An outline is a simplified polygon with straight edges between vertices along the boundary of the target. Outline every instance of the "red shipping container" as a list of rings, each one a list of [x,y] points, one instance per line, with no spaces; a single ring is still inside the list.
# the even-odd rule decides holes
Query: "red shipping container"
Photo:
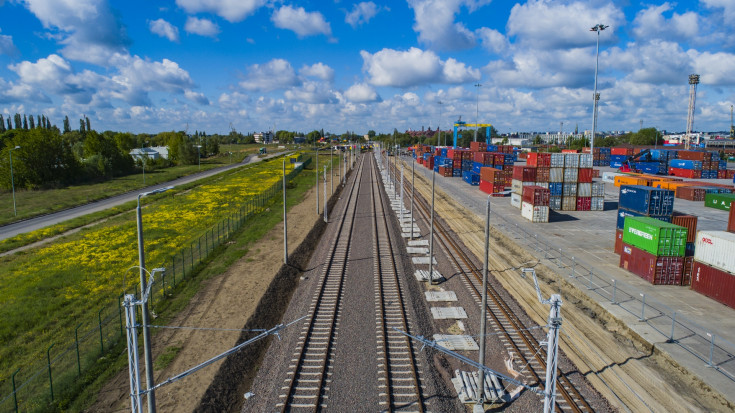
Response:
[[[718,170],[718,179],[726,179],[726,171],[724,170]]]
[[[470,142],[470,150],[476,152],[480,151],[485,152],[486,150],[487,144],[484,142],[476,142],[472,141],[474,142]]]
[[[560,152],[563,153],[578,153],[578,150],[568,149],[564,149]]]
[[[437,147],[436,147],[434,151],[434,155],[432,156],[441,156],[441,148]]]
[[[682,276],[682,286],[687,286],[691,285],[693,266],[694,261],[692,256],[684,257],[684,264]]]
[[[725,179],[731,179],[735,178],[735,170],[731,170],[727,169],[726,171],[725,169]]]
[[[525,182],[536,182],[536,167],[530,167],[517,165],[513,167],[512,179],[519,180]]]
[[[619,255],[622,253],[622,248],[623,242],[622,240],[624,232],[622,229],[616,229],[615,241],[614,246],[614,252]]]
[[[415,158],[417,159],[417,163],[422,164],[423,164],[423,159],[424,158],[420,157]]]
[[[549,167],[550,163],[551,153],[538,153],[532,152],[527,154],[527,166],[544,167]]]
[[[625,155],[629,156],[633,155],[633,148],[619,147],[613,147],[615,148],[611,148],[611,154],[614,155]]]
[[[577,203],[576,210],[579,211],[590,211],[591,209],[591,197],[577,197]]]
[[[683,257],[676,257],[666,256],[658,257],[643,250],[632,246],[623,242],[619,266],[633,273],[655,285],[681,285],[683,270]]]
[[[537,167],[536,170],[536,182],[542,183],[549,182],[550,172],[550,168],[546,167]]]
[[[535,206],[549,206],[550,198],[550,192],[548,188],[544,188],[540,186],[523,186],[522,191],[522,200]]]
[[[735,233],[735,202],[731,202],[731,204],[729,214],[729,218],[727,227],[727,231]]]
[[[493,164],[496,165],[505,165],[505,155],[501,153],[494,153],[494,157]]]
[[[461,160],[462,158],[462,151],[464,150],[458,149],[448,149],[447,152],[447,158],[454,160]]]
[[[669,167],[669,175],[687,178],[693,178],[697,179],[701,178],[701,170],[696,170],[677,168]]]
[[[698,219],[697,217],[692,215],[684,214],[674,211],[672,218],[672,224],[681,226],[687,228],[687,237],[686,242],[689,243],[696,242],[696,235]]]
[[[518,155],[518,159],[521,160],[526,160],[527,158],[528,153],[526,152],[519,152]]]
[[[439,167],[438,170],[439,175],[445,177],[452,177],[452,168],[444,167]]]
[[[481,179],[479,185],[479,189],[484,192],[490,194],[499,193],[505,190],[505,186],[503,185],[495,185],[491,182],[488,182]]]
[[[735,275],[726,272],[710,266],[694,261],[692,273],[691,288],[696,291],[711,298],[732,308],[735,308]]]
[[[434,165],[434,157],[430,157],[427,159],[425,159],[424,164],[425,167],[431,169],[433,169]]]
[[[593,174],[593,169],[591,168],[579,168],[578,173],[578,182],[581,183],[590,183],[592,182]]]
[[[678,198],[693,201],[704,201],[706,192],[704,188],[693,186],[680,186],[676,188],[675,195]]]
[[[711,154],[705,152],[695,151],[683,151],[681,150],[677,152],[678,156],[678,159],[688,160],[703,161],[701,162],[707,161],[711,161]]]
[[[596,169],[593,169],[592,176],[594,178],[600,178],[600,170]]]

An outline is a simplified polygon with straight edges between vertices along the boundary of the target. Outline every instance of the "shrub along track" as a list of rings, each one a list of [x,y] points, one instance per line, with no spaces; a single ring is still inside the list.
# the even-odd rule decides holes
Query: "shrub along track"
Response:
[[[603,396],[615,407],[623,411],[641,412],[646,411],[731,411],[732,407],[724,398],[648,343],[549,267],[539,263],[535,268],[540,279],[543,295],[561,293],[564,304],[562,308],[563,323],[560,345],[566,356]],[[521,305],[535,322],[541,325],[546,323],[548,308],[538,302],[531,280],[521,278],[515,269],[538,260],[507,236],[491,227],[489,260],[490,272]],[[476,257],[482,257],[484,252],[484,219],[437,189],[435,206],[436,212],[450,227]],[[416,175],[416,192],[427,200],[431,195],[431,183],[421,174]],[[503,198],[497,198],[497,202],[508,202]]]

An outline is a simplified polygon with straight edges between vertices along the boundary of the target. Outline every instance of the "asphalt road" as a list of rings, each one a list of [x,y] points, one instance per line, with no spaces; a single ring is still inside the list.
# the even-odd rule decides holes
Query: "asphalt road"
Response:
[[[60,223],[64,221],[117,206],[124,203],[136,200],[138,194],[169,186],[176,186],[192,182],[224,172],[238,167],[281,155],[283,153],[274,153],[260,159],[257,154],[250,155],[241,162],[236,164],[228,165],[180,178],[167,182],[139,189],[109,198],[34,218],[21,221],[0,227],[0,240],[10,238],[19,234],[26,233]]]

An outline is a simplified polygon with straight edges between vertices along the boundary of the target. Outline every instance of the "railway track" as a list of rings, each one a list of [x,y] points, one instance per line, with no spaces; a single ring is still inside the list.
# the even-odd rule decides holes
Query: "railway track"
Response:
[[[367,156],[371,165],[371,199],[375,213],[373,215],[374,234],[373,243],[374,249],[376,317],[377,316],[376,330],[381,392],[379,401],[382,411],[411,411],[424,412],[426,408],[415,349],[408,337],[394,330],[398,329],[407,332],[411,331],[404,294],[398,274],[395,254],[389,231],[390,225],[387,210],[379,185],[379,176],[376,172],[375,157]]]
[[[343,392],[350,391],[348,383],[332,382],[333,372],[344,368],[340,363],[376,360],[377,383],[375,387],[377,394],[369,395],[361,394],[361,400],[375,401],[374,407],[364,406],[368,411],[405,412],[426,412],[426,404],[421,376],[419,352],[405,336],[395,331],[394,327],[406,331],[412,330],[409,314],[409,303],[405,295],[390,230],[391,223],[387,211],[386,200],[379,185],[375,162],[372,156],[364,156],[359,158],[354,180],[348,190],[344,213],[331,218],[338,219],[335,236],[312,297],[308,312],[291,358],[276,407],[281,412],[313,412],[342,409],[345,397]],[[347,338],[338,339],[340,329],[347,335],[345,328],[350,328],[346,316],[350,286],[350,278],[361,275],[348,272],[348,263],[357,254],[355,237],[371,237],[373,254],[373,274],[362,274],[370,277],[374,290],[374,311],[364,309],[359,317],[375,317],[375,352],[370,354],[355,354],[347,360],[334,355],[344,354]],[[356,225],[356,218],[369,217],[369,225]]]
[[[545,374],[546,364],[546,353],[545,349],[516,315],[494,287],[489,284],[488,289],[487,313],[490,327],[500,334],[500,338],[505,348],[518,357],[518,364],[529,367],[528,374],[538,387],[543,389],[544,385],[542,378]],[[454,238],[449,228],[442,222],[434,220],[435,240],[444,251],[454,267],[458,271],[477,304],[481,306],[482,282],[482,269],[475,265],[472,258]],[[594,412],[592,408],[562,370],[558,369],[557,393],[562,397],[557,397],[555,411],[560,412]],[[426,222],[429,222],[430,206],[426,200],[419,195],[414,203]],[[496,262],[495,268],[489,268],[489,272],[506,269],[510,266]],[[404,188],[410,190],[410,183],[404,182]]]

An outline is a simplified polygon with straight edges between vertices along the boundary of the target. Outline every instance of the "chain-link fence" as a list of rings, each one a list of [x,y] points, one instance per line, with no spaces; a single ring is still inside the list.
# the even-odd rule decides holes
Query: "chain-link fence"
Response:
[[[94,376],[96,371],[107,363],[98,363],[112,351],[126,351],[124,344],[124,310],[122,306],[123,294],[99,310],[95,316],[76,326],[74,338],[62,343],[50,343],[46,353],[46,359],[36,364],[19,368],[8,378],[0,381],[0,412],[40,412],[52,410],[65,410],[64,403],[81,391],[86,384],[85,377]],[[281,194],[283,183],[281,179],[246,202],[172,256],[162,266],[167,269],[152,286],[151,304],[159,303],[167,298],[179,283],[195,274],[196,267],[255,215],[265,210],[269,202]],[[300,165],[287,173],[286,180],[290,181],[313,161],[310,156]]]
[[[717,335],[716,331],[700,325],[677,311],[637,288],[622,281],[600,274],[578,263],[574,257],[567,254],[562,250],[554,248],[552,243],[537,234],[532,234],[521,226],[509,221],[499,214],[491,211],[491,221],[493,225],[518,242],[526,245],[537,258],[545,261],[550,268],[556,267],[557,272],[577,281],[590,297],[599,296],[598,301],[607,301],[638,317],[639,321],[644,322],[658,332],[666,342],[679,346],[729,379],[735,381],[735,344]]]

